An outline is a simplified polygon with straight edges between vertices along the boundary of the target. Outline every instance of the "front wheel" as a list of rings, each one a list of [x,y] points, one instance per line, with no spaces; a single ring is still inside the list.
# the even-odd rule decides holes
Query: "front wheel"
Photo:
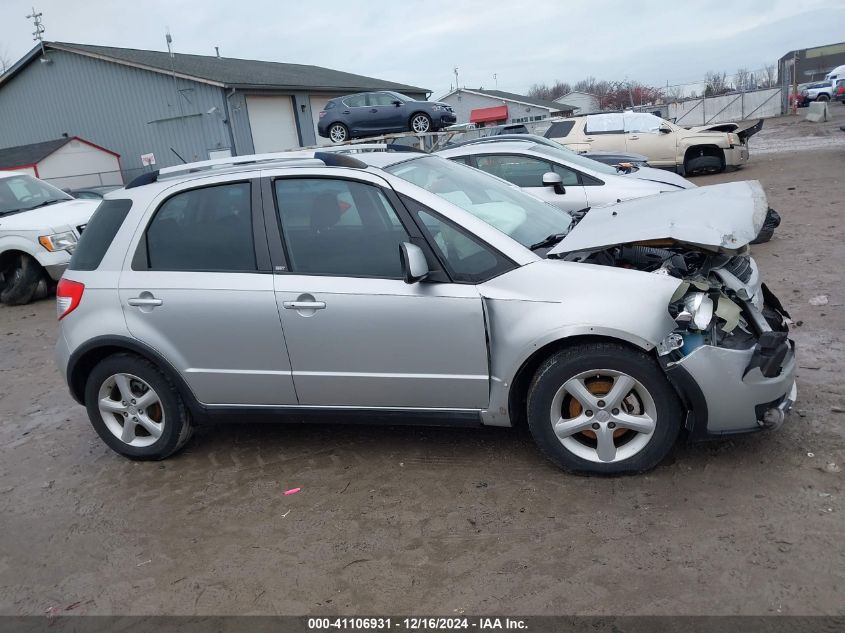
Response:
[[[133,459],[148,460],[164,459],[181,448],[190,438],[192,429],[187,410],[177,389],[162,371],[148,360],[132,354],[116,354],[105,359],[95,366],[88,377],[85,390],[85,404],[90,421],[102,440],[117,453]]]
[[[9,261],[7,266],[0,271],[0,302],[9,305],[22,305],[47,295],[46,289],[47,285],[44,271],[36,260],[27,254],[21,253]]]
[[[432,119],[427,115],[423,113],[418,113],[413,116],[410,121],[410,129],[416,133],[426,133],[432,131],[433,126]]]
[[[349,140],[349,130],[344,124],[338,123],[334,123],[329,128],[328,132],[330,140],[335,143],[341,143]]]
[[[816,99],[820,102],[828,102],[830,99],[829,95],[823,94]]]
[[[532,436],[546,457],[562,469],[570,472],[594,474],[622,474],[646,471],[657,465],[670,451],[681,429],[682,409],[678,398],[659,366],[649,355],[620,344],[605,341],[571,346],[555,354],[539,367],[529,388],[527,411],[528,423]]]

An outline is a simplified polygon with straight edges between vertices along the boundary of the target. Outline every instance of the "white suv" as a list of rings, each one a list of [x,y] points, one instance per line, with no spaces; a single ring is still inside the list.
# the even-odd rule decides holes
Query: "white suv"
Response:
[[[78,200],[47,183],[23,172],[0,172],[0,302],[10,305],[25,304],[37,297],[39,292],[60,278],[69,261],[80,234],[100,201]]]

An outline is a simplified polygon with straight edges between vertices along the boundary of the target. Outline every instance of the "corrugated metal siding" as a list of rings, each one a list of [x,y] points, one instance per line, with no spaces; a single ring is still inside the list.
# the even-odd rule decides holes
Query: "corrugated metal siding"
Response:
[[[58,51],[50,51],[50,64],[34,62],[0,89],[0,148],[55,139],[66,133],[79,136],[120,154],[124,174],[129,178],[143,171],[140,154],[154,152],[158,167],[180,164],[171,147],[187,161],[208,159],[208,150],[230,147],[229,130],[224,123],[225,117],[222,88],[191,81],[175,80],[169,76]],[[181,113],[177,88],[181,91]],[[182,114],[195,116],[174,119]],[[238,144],[239,153],[247,153]],[[213,114],[207,114],[214,107],[218,108]]]

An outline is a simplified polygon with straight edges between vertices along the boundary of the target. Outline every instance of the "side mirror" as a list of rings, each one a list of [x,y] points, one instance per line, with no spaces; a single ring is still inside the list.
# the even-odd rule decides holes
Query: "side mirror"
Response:
[[[395,100],[391,102],[398,107],[402,105],[402,101],[398,100]]]
[[[671,133],[673,131],[672,130],[669,126],[665,125],[661,125],[659,128],[659,132],[663,134]]]
[[[417,246],[408,242],[400,243],[400,253],[404,283],[412,284],[421,280],[427,277],[429,273],[428,265],[423,251]]]
[[[567,193],[562,183],[562,179],[560,175],[554,172],[545,172],[542,177],[542,183],[544,187],[553,187],[556,194],[561,195]]]

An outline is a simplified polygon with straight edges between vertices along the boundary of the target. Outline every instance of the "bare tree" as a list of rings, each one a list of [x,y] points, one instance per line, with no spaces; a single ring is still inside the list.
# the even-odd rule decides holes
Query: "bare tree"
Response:
[[[674,86],[670,86],[666,91],[666,98],[668,102],[676,102],[680,100],[683,96],[683,86],[679,85]]]
[[[9,56],[6,47],[0,46],[0,75],[4,74],[12,65],[13,61]]]
[[[763,67],[763,69],[759,79],[759,86],[762,88],[771,88],[776,86],[776,72],[774,64],[768,64]]]
[[[704,93],[705,97],[717,96],[729,92],[729,88],[727,84],[726,75],[724,72],[720,72],[708,71],[705,75],[704,79],[705,89]]]
[[[751,88],[749,81],[750,79],[750,74],[747,68],[741,67],[736,70],[734,77],[734,88],[738,91],[745,91]]]
[[[571,91],[571,85],[567,82],[556,81],[551,85],[547,85],[543,83],[536,83],[529,88],[528,96],[551,101],[556,99]]]

